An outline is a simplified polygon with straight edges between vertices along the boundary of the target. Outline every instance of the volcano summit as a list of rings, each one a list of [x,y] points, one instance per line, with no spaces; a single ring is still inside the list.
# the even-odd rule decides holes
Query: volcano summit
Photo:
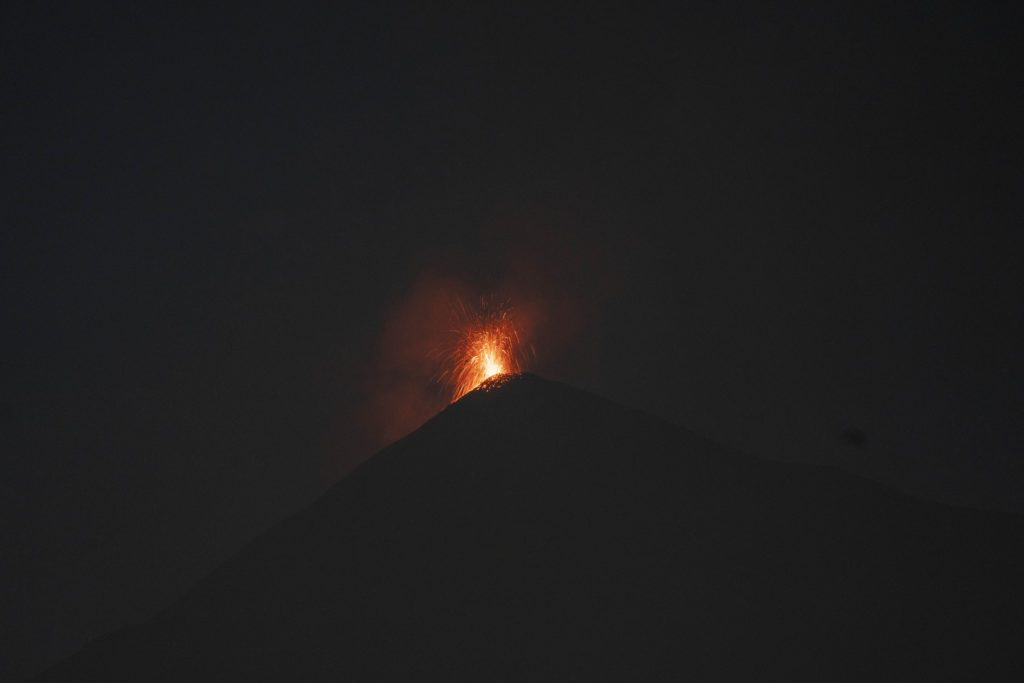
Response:
[[[1021,675],[1021,521],[1010,515],[959,509],[922,501],[834,469],[769,461],[734,453],[667,422],[569,387],[526,374],[493,379],[374,457],[313,505],[261,536],[156,618],[100,639],[37,679],[41,681],[336,680],[452,681],[683,680],[990,680]]]

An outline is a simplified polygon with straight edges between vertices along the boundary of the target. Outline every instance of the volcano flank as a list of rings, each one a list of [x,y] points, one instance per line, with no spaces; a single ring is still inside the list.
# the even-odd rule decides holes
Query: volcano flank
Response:
[[[37,681],[339,680],[495,681],[640,680],[992,680],[1021,670],[1021,519],[1010,515],[959,509],[919,500],[835,469],[763,460],[735,453],[665,421],[531,374],[494,378],[374,457],[308,508],[264,534],[154,619],[99,639]]]

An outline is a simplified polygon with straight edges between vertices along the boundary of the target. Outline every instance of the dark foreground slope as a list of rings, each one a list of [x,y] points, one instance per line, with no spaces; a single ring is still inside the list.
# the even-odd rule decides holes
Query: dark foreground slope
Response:
[[[763,461],[731,453],[672,425],[556,383],[525,375],[467,396],[405,439],[380,453],[314,505],[251,544],[158,618],[99,640],[39,679],[44,681],[347,680],[487,681],[648,680],[992,680],[1021,674],[1022,611],[1019,519],[925,503],[834,470]]]

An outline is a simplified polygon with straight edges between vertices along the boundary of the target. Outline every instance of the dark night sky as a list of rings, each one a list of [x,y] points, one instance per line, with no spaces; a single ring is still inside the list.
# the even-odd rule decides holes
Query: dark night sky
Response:
[[[420,360],[418,313],[440,293],[505,292],[535,319],[533,370],[655,413],[753,454],[834,464],[933,499],[1023,512],[1022,387],[1020,111],[1010,106],[1020,75],[1011,69],[1021,13],[978,4],[850,2],[783,7],[655,6],[531,11],[516,2],[447,10],[315,7],[286,12],[250,4],[234,12],[8,6],[2,16],[4,202],[0,247],[3,315],[2,638],[1,678],[25,675],[107,629],[151,614],[261,530],[310,501],[355,462],[429,415],[431,395]]]

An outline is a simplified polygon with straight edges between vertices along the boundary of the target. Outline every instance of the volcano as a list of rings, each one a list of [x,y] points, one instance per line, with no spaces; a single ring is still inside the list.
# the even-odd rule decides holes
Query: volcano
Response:
[[[310,681],[967,680],[1020,679],[1022,630],[1022,521],[1015,516],[949,507],[917,499],[835,469],[763,460],[730,451],[666,421],[530,374],[494,378],[371,459],[309,507],[258,538],[157,617],[99,639],[37,679],[41,681]]]

